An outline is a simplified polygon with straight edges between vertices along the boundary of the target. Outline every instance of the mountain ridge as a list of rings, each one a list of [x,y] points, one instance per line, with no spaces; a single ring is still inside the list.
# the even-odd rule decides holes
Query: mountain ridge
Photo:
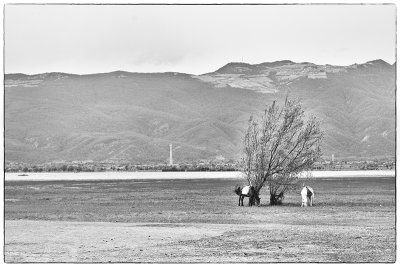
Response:
[[[297,63],[287,60],[257,64],[237,65],[229,63],[215,71],[200,75],[175,72],[151,73],[140,73],[120,71],[80,75],[57,72],[30,75],[20,74],[5,74],[5,160],[31,163],[79,160],[123,160],[135,162],[167,162],[170,142],[174,145],[175,162],[220,159],[239,159],[241,151],[241,139],[249,117],[261,114],[264,107],[276,99],[282,102],[286,94],[301,99],[307,114],[315,114],[322,122],[322,126],[327,134],[323,147],[326,158],[334,153],[336,157],[373,157],[394,155],[395,119],[394,99],[395,91],[395,66],[381,60],[376,60],[350,66],[317,65],[309,62]]]
[[[118,72],[134,74],[154,74],[175,73],[191,75],[196,75],[191,73],[171,71],[157,72],[133,72],[125,70],[114,70],[116,71],[104,72],[90,73],[80,74],[58,71],[54,71],[40,73],[28,74],[20,72],[14,73],[13,72],[4,74],[5,78],[9,78],[14,75],[31,76],[43,75],[48,74],[60,74],[80,76],[92,75],[117,73]],[[354,65],[363,65],[369,63],[382,63],[386,65],[392,66],[396,66],[396,61],[392,64],[389,63],[382,59],[377,59],[373,60],[367,61],[363,63],[355,63],[348,65],[336,65],[327,63],[325,64],[318,64],[310,62],[295,62],[291,60],[281,60],[269,62],[265,62],[257,63],[253,64],[244,62],[230,62],[218,69],[221,69],[228,65],[235,64],[243,64],[247,66],[258,66],[279,64],[283,63],[302,64],[308,64],[325,66],[331,66],[348,67]],[[199,74],[200,75],[204,75],[209,73]],[[217,72],[217,70],[213,72]]]

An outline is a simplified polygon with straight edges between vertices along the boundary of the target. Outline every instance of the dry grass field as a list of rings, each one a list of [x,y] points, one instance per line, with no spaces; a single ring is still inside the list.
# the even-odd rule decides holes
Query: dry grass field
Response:
[[[293,192],[286,197],[282,206],[269,206],[266,191],[261,195],[261,207],[238,207],[238,198],[233,192],[234,185],[243,181],[235,179],[187,179],[91,181],[5,181],[5,262],[193,262],[392,262],[396,261],[395,238],[395,178],[358,178],[313,179],[309,184],[315,189],[315,207],[300,208],[300,192]]]

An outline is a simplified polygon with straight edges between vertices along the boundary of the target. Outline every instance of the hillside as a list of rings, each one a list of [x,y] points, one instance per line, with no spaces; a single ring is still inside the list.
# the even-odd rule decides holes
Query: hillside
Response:
[[[50,73],[34,75],[10,74],[5,75],[5,161],[35,163],[55,161],[90,160],[98,161],[105,160],[140,162],[167,162],[170,142],[174,145],[174,162],[220,159],[236,159],[240,158],[241,140],[248,118],[253,114],[260,114],[264,106],[276,99],[282,100],[289,91],[292,96],[301,98],[305,109],[319,117],[326,134],[323,153],[328,156],[334,153],[336,157],[362,157],[395,156],[395,66],[380,60],[349,66],[316,65],[308,62],[296,63],[287,60],[253,65],[242,63],[230,63],[216,71],[199,76],[179,73],[132,73],[120,71],[110,73],[83,75],[60,73]]]

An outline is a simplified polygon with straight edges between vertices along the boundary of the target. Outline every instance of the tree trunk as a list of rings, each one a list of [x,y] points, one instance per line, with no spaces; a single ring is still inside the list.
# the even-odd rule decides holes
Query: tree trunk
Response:
[[[254,193],[254,195],[248,200],[251,201],[252,205],[255,205],[259,206],[260,204],[260,198],[259,196],[260,190],[255,190]]]
[[[278,205],[278,201],[276,195],[275,195],[271,193],[270,196],[270,205]]]
[[[272,193],[270,193],[270,205],[281,205],[284,197],[283,193],[278,194]]]

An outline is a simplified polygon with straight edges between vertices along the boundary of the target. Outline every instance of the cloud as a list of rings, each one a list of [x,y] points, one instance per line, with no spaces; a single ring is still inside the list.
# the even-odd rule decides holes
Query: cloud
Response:
[[[299,5],[277,6],[144,6],[136,5],[120,6],[34,5],[8,5],[5,10],[5,59],[7,71],[33,73],[55,71],[64,71],[78,73],[88,73],[117,69],[152,72],[178,70],[190,73],[204,73],[232,61],[244,60],[249,63],[288,59],[318,63],[343,64],[368,61],[372,58],[380,58],[393,63],[395,55],[395,5]]]

